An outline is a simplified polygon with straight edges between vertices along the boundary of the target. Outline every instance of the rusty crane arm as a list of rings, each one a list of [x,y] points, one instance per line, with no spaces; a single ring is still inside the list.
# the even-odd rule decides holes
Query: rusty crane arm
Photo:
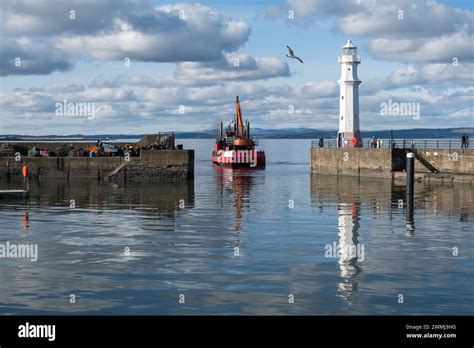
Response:
[[[242,139],[244,136],[244,127],[240,105],[239,97],[237,95],[236,100],[236,121],[237,135],[239,135]]]

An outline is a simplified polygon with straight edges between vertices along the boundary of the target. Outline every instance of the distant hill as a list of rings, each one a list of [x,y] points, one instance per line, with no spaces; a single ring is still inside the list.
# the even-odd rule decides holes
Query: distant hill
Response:
[[[338,130],[322,130],[307,128],[275,129],[269,129],[253,128],[252,133],[255,137],[269,139],[317,139],[321,137],[326,138],[335,138]],[[474,139],[474,127],[466,127],[466,128],[422,129],[410,129],[393,131],[394,138],[418,139],[433,139],[460,138],[463,133],[470,134]],[[100,139],[104,140],[108,139],[112,140],[117,139],[133,139],[142,138],[145,134],[109,134],[87,135],[78,134],[66,135],[44,135],[40,136],[18,135],[0,135],[0,141],[10,140],[11,141],[23,138],[29,138],[32,140],[39,138],[57,138],[58,140],[67,138],[82,139],[86,141]],[[217,132],[216,130],[206,130],[202,131],[185,132],[181,131],[175,132],[177,139],[214,139]],[[390,130],[377,130],[375,131],[367,131],[363,132],[363,138],[369,138],[376,136],[379,138],[390,138]]]

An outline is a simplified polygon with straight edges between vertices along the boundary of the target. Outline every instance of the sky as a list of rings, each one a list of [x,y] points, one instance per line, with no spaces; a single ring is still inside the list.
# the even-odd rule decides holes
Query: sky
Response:
[[[220,120],[227,124],[233,116],[235,97],[239,95],[244,118],[249,118],[253,127],[272,129],[286,128],[338,129],[340,64],[336,61],[343,45],[350,39],[357,47],[361,62],[358,68],[361,130],[431,128],[474,127],[474,1],[388,0],[281,0],[176,2],[143,0],[3,0],[0,4],[0,134],[58,135],[77,134],[138,134],[165,131],[196,131],[213,129]],[[407,103],[419,107],[419,115],[399,115],[382,112],[384,104]],[[305,63],[286,57],[288,44]]]

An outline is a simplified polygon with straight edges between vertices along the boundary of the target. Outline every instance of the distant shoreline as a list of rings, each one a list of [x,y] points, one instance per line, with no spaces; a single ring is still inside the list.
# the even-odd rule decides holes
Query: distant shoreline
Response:
[[[113,141],[119,139],[127,140],[143,138],[145,134],[100,134],[92,135],[76,134],[60,135],[46,134],[41,136],[13,134],[7,134],[5,135],[0,135],[0,141],[6,142],[12,141],[90,141],[99,139]],[[255,128],[252,135],[261,139],[317,139],[321,138],[330,139],[336,137],[337,130],[321,130],[308,128],[286,129],[263,129]],[[457,139],[461,137],[463,133],[470,134],[474,138],[474,127],[466,127],[462,128],[428,129],[419,129],[393,130],[393,137],[400,139]],[[212,130],[190,132],[180,131],[175,132],[176,139],[215,139],[216,131]],[[362,132],[364,138],[371,138],[375,136],[378,138],[391,138],[391,130],[374,130]]]

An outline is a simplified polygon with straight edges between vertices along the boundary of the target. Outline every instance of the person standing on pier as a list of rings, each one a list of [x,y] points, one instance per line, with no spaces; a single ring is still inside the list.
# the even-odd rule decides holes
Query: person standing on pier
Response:
[[[467,149],[467,143],[466,134],[463,134],[461,140],[461,149]]]
[[[374,136],[372,140],[372,142],[371,147],[373,148],[377,148],[378,142],[378,140],[376,136]]]

